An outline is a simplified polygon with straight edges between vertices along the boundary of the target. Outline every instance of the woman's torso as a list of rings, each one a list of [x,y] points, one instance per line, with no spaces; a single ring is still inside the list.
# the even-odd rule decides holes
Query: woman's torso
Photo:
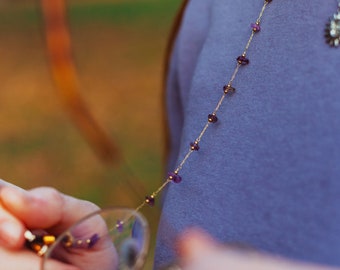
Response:
[[[259,249],[298,259],[336,265],[340,265],[340,83],[340,47],[332,48],[325,44],[323,33],[325,23],[336,10],[337,4],[335,0],[272,1],[267,8],[261,22],[261,31],[255,35],[247,54],[251,64],[241,67],[233,83],[237,93],[225,99],[218,113],[218,122],[209,126],[200,143],[200,149],[192,154],[179,173],[183,180],[180,184],[171,184],[165,195],[156,251],[155,269],[175,259],[174,240],[186,227],[199,226],[223,242],[240,242]],[[169,167],[173,171],[189,149],[190,142],[195,140],[206,123],[208,114],[212,112],[223,92],[222,88],[229,80],[235,68],[236,58],[242,53],[251,32],[250,24],[256,20],[263,4],[261,0],[238,1],[224,0],[191,0],[188,4],[174,48],[169,71],[167,97],[170,130],[171,148]]]

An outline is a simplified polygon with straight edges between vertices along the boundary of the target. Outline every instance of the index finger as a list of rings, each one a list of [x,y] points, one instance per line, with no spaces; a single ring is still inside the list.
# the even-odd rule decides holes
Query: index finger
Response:
[[[0,199],[4,207],[25,225],[28,229],[40,229],[53,228],[59,233],[87,214],[99,209],[99,207],[87,201],[77,199],[59,192],[53,188],[45,187],[36,188],[28,191],[17,188],[10,185],[1,186],[0,193]]]

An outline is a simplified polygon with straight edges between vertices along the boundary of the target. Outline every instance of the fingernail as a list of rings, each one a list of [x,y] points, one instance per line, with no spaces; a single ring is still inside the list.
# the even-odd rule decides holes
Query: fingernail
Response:
[[[22,229],[19,225],[13,222],[10,222],[6,221],[1,223],[0,224],[0,236],[1,242],[9,247],[13,247],[18,245],[18,241],[20,240],[21,236],[20,236]]]

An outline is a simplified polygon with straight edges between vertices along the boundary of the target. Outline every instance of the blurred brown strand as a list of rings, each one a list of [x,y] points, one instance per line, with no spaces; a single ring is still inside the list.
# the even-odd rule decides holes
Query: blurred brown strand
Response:
[[[74,63],[72,55],[71,40],[66,17],[66,7],[65,0],[40,0],[44,19],[47,48],[50,60],[51,70],[56,88],[64,106],[75,124],[99,157],[104,163],[111,165],[117,165],[121,161],[121,157],[118,146],[110,139],[91,114],[80,94],[77,72]]]

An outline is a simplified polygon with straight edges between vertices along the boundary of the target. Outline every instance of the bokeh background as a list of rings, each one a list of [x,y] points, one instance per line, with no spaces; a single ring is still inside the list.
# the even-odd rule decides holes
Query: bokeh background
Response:
[[[163,179],[163,165],[164,133],[162,119],[162,76],[165,48],[172,21],[179,6],[181,0],[67,0],[68,21],[71,34],[74,59],[80,79],[81,94],[97,122],[118,145],[125,159],[117,166],[102,162],[73,124],[61,103],[51,76],[45,41],[45,36],[39,1],[25,0],[0,0],[0,178],[29,189],[38,186],[52,186],[68,194],[92,201],[103,207],[110,206],[137,206],[145,194],[156,189]],[[153,245],[159,214],[159,206],[142,210],[151,223]],[[145,269],[151,269],[153,246]]]

